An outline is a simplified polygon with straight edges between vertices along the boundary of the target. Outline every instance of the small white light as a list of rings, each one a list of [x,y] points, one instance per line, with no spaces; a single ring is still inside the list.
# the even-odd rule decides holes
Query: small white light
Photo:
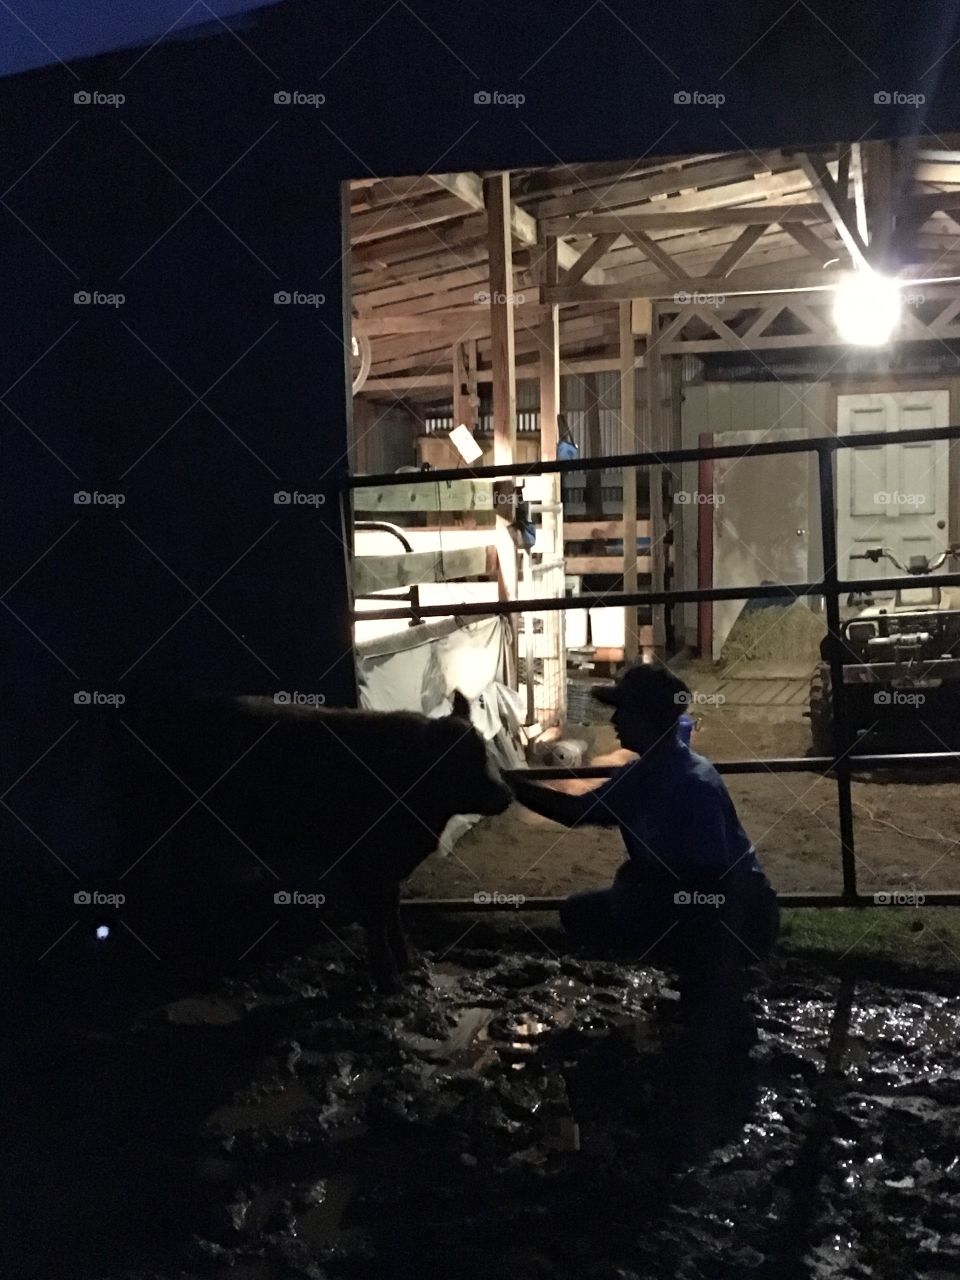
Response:
[[[460,424],[450,431],[449,438],[465,463],[470,464],[482,457],[483,451],[474,438],[472,434],[465,424]]]
[[[96,927],[96,938],[101,941],[106,940],[110,935],[110,927],[104,924],[102,924]]]
[[[843,340],[853,345],[864,346],[881,346],[887,344],[900,323],[902,312],[902,300],[899,282],[870,270],[862,270],[851,275],[838,285],[835,292],[833,316],[836,329]]]

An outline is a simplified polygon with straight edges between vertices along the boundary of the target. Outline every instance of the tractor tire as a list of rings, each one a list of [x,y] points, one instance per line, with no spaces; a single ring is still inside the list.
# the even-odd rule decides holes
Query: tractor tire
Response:
[[[834,751],[832,700],[832,682],[830,668],[826,663],[819,663],[812,674],[808,703],[808,710],[814,754],[821,756],[832,756]]]

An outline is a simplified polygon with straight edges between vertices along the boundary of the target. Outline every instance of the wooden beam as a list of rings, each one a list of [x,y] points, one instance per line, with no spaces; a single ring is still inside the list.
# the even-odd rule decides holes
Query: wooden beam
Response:
[[[800,159],[801,165],[811,184],[819,194],[823,205],[856,267],[865,269],[870,267],[866,244],[860,235],[846,192],[841,192],[829,171],[822,155],[801,152]]]
[[[633,559],[619,555],[567,556],[564,562],[567,574],[580,576],[593,574],[623,576],[625,580],[629,572],[635,579],[640,575],[649,575],[651,570],[651,561],[648,555],[634,555]],[[628,644],[627,661],[636,658],[639,652],[639,628],[635,623],[633,633],[637,641],[636,648],[631,655]],[[636,617],[637,610],[628,606],[624,611],[629,616]],[[635,582],[631,590],[637,590]]]
[[[665,210],[654,204],[649,211],[548,219],[540,224],[543,234],[568,235],[630,234],[635,231],[645,232],[655,229],[677,229],[732,225],[758,225],[765,226],[792,221],[816,223],[828,221],[830,217],[821,204],[796,204],[779,205],[761,204],[732,208],[728,207],[681,211]]]
[[[366,514],[394,514],[408,512],[442,512],[491,511],[493,507],[493,480],[465,480],[451,481],[377,487],[358,487],[353,490],[353,505],[355,512]]]
[[[805,252],[823,265],[838,259],[837,249],[829,245],[816,234],[808,225],[797,223],[786,223],[783,228]]]
[[[606,233],[596,237],[567,270],[565,278],[569,284],[581,280],[589,273],[591,269],[609,250],[619,237],[617,233]]]
[[[433,181],[451,193],[470,209],[481,209],[485,208],[484,193],[484,181],[476,174],[468,173],[430,175]],[[511,201],[508,207],[508,224],[512,235],[521,245],[532,246],[539,244],[540,236],[536,219],[522,208]],[[560,267],[566,269],[573,266],[579,257],[579,251],[565,242],[557,246]],[[596,284],[602,283],[604,277],[601,270],[594,268],[587,273],[586,278]]]
[[[419,584],[442,582],[468,577],[483,577],[487,571],[488,559],[486,546],[389,553],[368,556],[358,555],[354,557],[354,591],[356,595],[368,596],[376,592]]]
[[[746,227],[721,256],[712,269],[711,274],[719,278],[725,278],[742,260],[766,230],[765,224],[753,224]],[[796,227],[804,224],[797,223]],[[792,222],[788,226],[795,226]]]
[[[853,202],[854,214],[859,235],[864,243],[869,243],[869,231],[867,219],[863,154],[861,142],[852,143],[850,150],[850,174],[853,184]]]
[[[687,274],[658,242],[651,239],[644,231],[634,229],[627,233],[632,242],[637,246],[648,260],[659,266],[665,275],[676,280],[687,280]]]
[[[564,522],[565,542],[576,542],[610,540],[622,540],[624,532],[623,520],[574,520]],[[637,520],[637,537],[649,537],[649,521]]]
[[[635,373],[635,340],[632,330],[630,301],[621,301],[619,309],[620,378],[620,453],[637,453]],[[623,589],[625,593],[635,593],[637,589],[638,569],[636,548],[637,532],[637,471],[633,466],[622,471],[623,567]],[[639,654],[637,606],[624,606],[625,658],[627,662],[635,661]]]
[[[513,463],[516,445],[516,385],[511,218],[510,180],[508,171],[484,179],[483,190],[488,222],[489,281],[491,330],[491,359],[493,380],[494,466]],[[498,508],[496,522],[496,542],[498,557],[498,592],[500,600],[513,601],[518,596],[518,558],[508,519]],[[510,616],[510,632],[512,639],[507,655],[507,684],[517,688],[517,617]]]

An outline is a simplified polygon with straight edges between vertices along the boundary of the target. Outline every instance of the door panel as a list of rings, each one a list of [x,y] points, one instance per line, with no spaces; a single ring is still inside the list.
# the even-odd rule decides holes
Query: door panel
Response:
[[[887,546],[905,563],[911,554],[933,555],[948,542],[949,442],[940,441],[839,451],[837,468],[839,572],[849,579],[897,576],[898,571],[886,561],[877,564],[850,558],[870,547]],[[949,424],[949,392],[936,390],[838,396],[838,433],[843,434],[904,430]]]

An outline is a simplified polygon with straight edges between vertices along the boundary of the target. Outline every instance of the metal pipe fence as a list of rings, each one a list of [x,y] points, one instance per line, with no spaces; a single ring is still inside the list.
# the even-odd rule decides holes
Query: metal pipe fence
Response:
[[[631,467],[644,467],[721,458],[730,459],[810,452],[817,455],[823,574],[819,580],[799,583],[654,591],[587,593],[572,597],[422,607],[416,616],[505,615],[598,606],[645,606],[739,599],[793,600],[810,596],[824,597],[827,623],[826,657],[831,673],[833,756],[715,762],[720,774],[811,772],[834,776],[837,788],[842,888],[841,894],[782,894],[779,901],[786,906],[862,906],[875,901],[858,889],[851,781],[855,771],[956,766],[960,761],[960,752],[882,753],[850,757],[856,742],[849,723],[840,612],[841,597],[852,592],[916,588],[917,576],[846,580],[839,576],[834,459],[839,450],[960,439],[960,425],[737,445],[717,445],[597,458],[425,471],[421,474],[349,475],[343,478],[340,497],[344,526],[348,527],[351,490],[358,488],[489,479]],[[521,771],[530,780],[609,777],[614,767],[591,766],[579,769],[544,768]],[[406,906],[422,909],[470,910],[478,906],[470,899],[413,901]],[[382,609],[352,615],[366,619],[410,618],[411,609]],[[923,895],[930,905],[960,905],[960,892],[933,892]],[[555,909],[561,899],[545,897],[524,901],[524,910]],[[938,586],[960,586],[960,573],[936,574]]]

